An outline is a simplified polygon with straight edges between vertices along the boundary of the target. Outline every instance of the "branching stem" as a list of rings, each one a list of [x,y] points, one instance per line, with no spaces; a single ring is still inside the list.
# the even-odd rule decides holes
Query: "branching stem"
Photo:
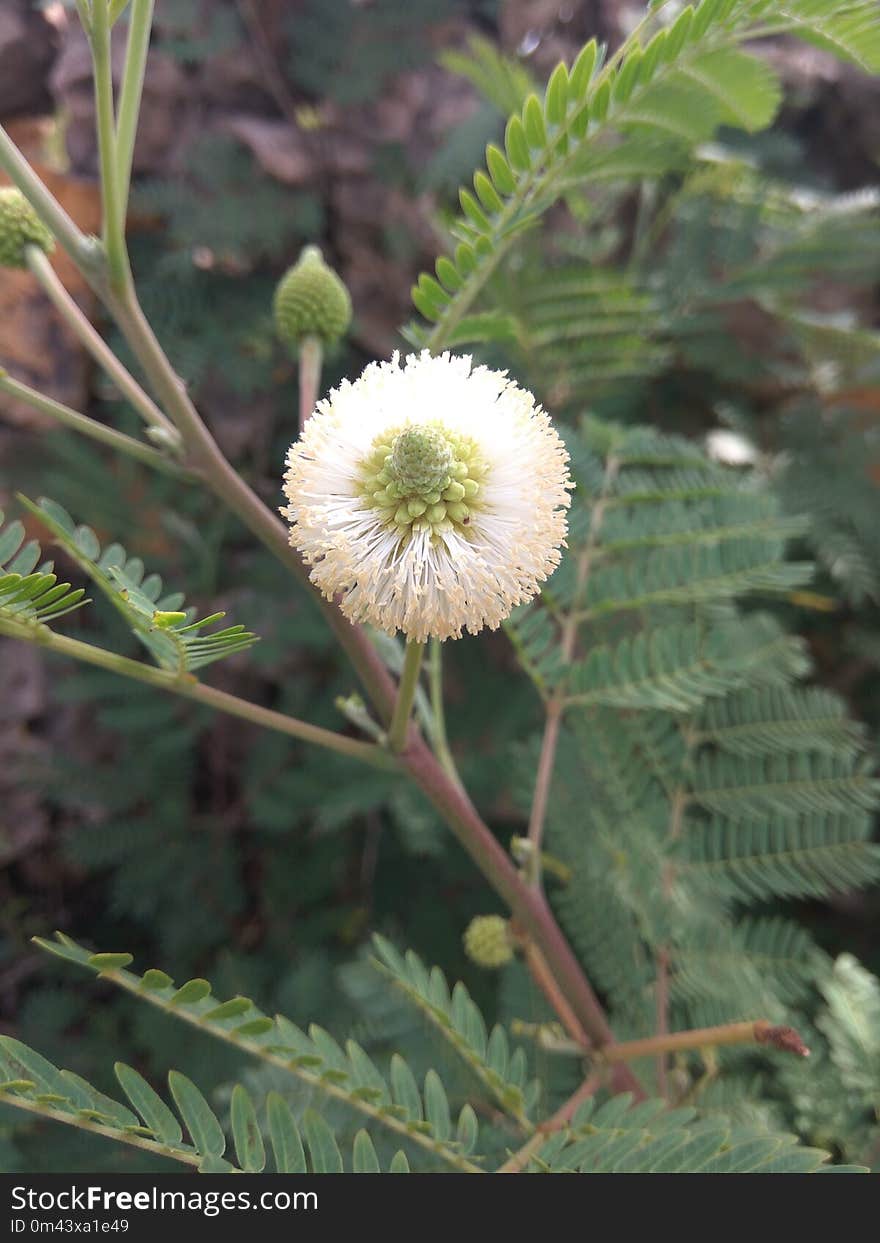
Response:
[[[766,1045],[802,1057],[809,1057],[809,1051],[797,1032],[791,1027],[771,1025],[767,1020],[756,1020],[672,1033],[611,1045],[598,1052],[597,1059],[612,1064],[681,1051],[696,1050],[713,1047],[753,1043]]]
[[[100,246],[96,239],[87,238],[38,176],[4,129],[0,125],[0,166],[19,189],[57,241],[85,274],[93,277],[103,262]]]
[[[593,1096],[601,1085],[601,1079],[597,1076],[590,1076],[550,1119],[540,1125],[536,1133],[498,1169],[497,1173],[518,1173],[523,1171],[537,1154],[552,1134],[568,1126],[581,1104]]]
[[[0,391],[55,419],[61,425],[89,437],[162,472],[193,483],[197,477],[191,471],[159,450],[98,421],[80,413],[16,380],[0,368]]]
[[[171,692],[203,705],[360,761],[382,769],[396,771],[396,762],[383,748],[344,736],[239,698],[233,695],[202,683],[190,674],[179,675],[53,631],[44,626],[9,621],[4,618],[0,620],[0,634],[37,643],[51,651]]]
[[[531,848],[529,872],[531,882],[536,888],[541,886],[541,862],[544,828],[563,713],[565,708],[565,685],[552,696],[547,706],[545,724],[528,827],[528,838]],[[595,554],[608,497],[619,469],[619,462],[613,457],[608,457],[601,491],[592,511],[589,535],[580,554],[577,565],[575,590],[571,608],[562,625],[561,650],[565,664],[570,664],[574,656],[578,630],[578,607],[588,580]]]
[[[28,266],[66,325],[149,426],[160,428],[171,443],[179,443],[181,437],[174,426],[126,369],[93,326],[85,314],[61,282],[44,251],[34,245],[26,248]]]

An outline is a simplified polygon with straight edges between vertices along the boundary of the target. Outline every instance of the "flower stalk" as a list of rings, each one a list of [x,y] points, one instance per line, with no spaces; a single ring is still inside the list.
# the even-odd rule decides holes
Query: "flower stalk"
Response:
[[[443,650],[442,643],[439,639],[431,638],[428,659],[428,671],[431,713],[429,731],[434,752],[447,775],[461,788],[462,783],[449,745],[446,727],[443,680]]]
[[[314,335],[306,335],[299,344],[299,426],[301,432],[314,411],[320,389],[323,352],[320,339]]]
[[[27,265],[65,324],[143,419],[149,427],[160,429],[167,444],[180,444],[180,433],[114,354],[61,282],[45,252],[35,246],[28,246],[27,251]]]
[[[403,667],[393,714],[388,734],[389,749],[396,754],[405,748],[408,736],[414,698],[417,690],[425,647],[423,643],[411,641],[407,643]]]

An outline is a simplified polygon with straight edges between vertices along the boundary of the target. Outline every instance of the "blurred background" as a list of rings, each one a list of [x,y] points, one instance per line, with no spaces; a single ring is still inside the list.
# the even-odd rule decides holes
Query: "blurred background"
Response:
[[[471,916],[500,908],[419,797],[382,776],[93,670],[66,667],[25,646],[0,641],[0,1026],[101,1085],[109,1084],[109,1050],[155,1078],[170,1062],[221,1093],[236,1056],[53,966],[28,941],[57,927],[103,950],[131,950],[138,965],[211,978],[219,996],[242,993],[292,1016],[392,1046],[416,1022],[372,979],[361,950],[370,929],[381,929],[462,978],[489,1012],[540,1015],[540,1003],[515,969],[500,984],[464,959],[460,936]],[[641,16],[642,6],[618,0],[159,0],[139,137],[129,240],[145,310],[224,450],[271,505],[277,505],[284,450],[297,433],[296,366],[274,339],[270,302],[275,283],[306,243],[318,243],[350,288],[356,313],[349,340],[326,360],[325,386],[402,346],[413,280],[443,249],[457,194],[526,93],[595,34],[613,48]],[[821,682],[836,689],[876,737],[880,672],[878,515],[880,389],[878,176],[880,85],[816,48],[766,46],[788,87],[775,128],[757,137],[730,136],[662,182],[626,181],[595,197],[570,197],[504,276],[515,332],[483,349],[487,361],[512,369],[563,422],[584,411],[704,437],[722,457],[771,465],[787,507],[811,517],[803,553],[820,566],[812,593],[780,606],[809,644]],[[355,689],[314,608],[210,499],[57,431],[29,408],[0,405],[0,509],[14,510],[14,491],[53,497],[107,542],[118,540],[204,611],[222,608],[263,637],[255,650],[210,672],[212,683],[338,729],[334,698]],[[85,230],[99,219],[89,57],[73,13],[61,3],[0,3],[0,119]],[[448,655],[449,726],[466,783],[504,842],[525,823],[510,777],[512,755],[540,719],[539,703],[513,666],[503,635],[455,643]],[[0,272],[0,361],[17,377],[73,406],[134,433],[134,418],[68,337],[27,273]],[[0,1115],[0,1169],[148,1169],[146,1159],[80,1135]],[[797,906],[829,952],[849,949],[880,970],[876,894],[842,895],[831,904]],[[549,261],[591,276],[569,322],[560,325],[544,272]],[[97,605],[75,623],[133,656],[130,637]],[[63,257],[58,270],[91,315],[98,311]]]

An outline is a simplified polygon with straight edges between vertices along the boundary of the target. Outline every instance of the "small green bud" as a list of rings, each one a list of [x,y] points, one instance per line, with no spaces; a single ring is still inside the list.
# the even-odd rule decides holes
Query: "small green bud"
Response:
[[[439,502],[431,505],[427,512],[426,516],[429,522],[433,525],[438,525],[446,519],[447,513],[446,507],[443,503]]]
[[[351,300],[347,288],[337,274],[327,265],[317,247],[309,246],[303,250],[297,263],[289,269],[277,286],[274,298],[274,316],[278,336],[287,345],[296,347],[306,335],[318,337],[325,346],[335,343],[347,330],[351,320],[352,311]]]
[[[2,187],[0,191],[0,267],[26,268],[26,249],[28,245],[33,245],[49,254],[54,248],[54,240],[49,230],[45,227],[24,195],[15,187]]]
[[[158,610],[153,613],[152,620],[157,627],[166,629],[176,626],[181,622],[186,620],[186,613],[178,611],[166,611]]]
[[[509,922],[500,915],[476,916],[467,927],[463,938],[464,948],[469,958],[480,966],[496,970],[513,959],[513,948],[509,934]]]
[[[453,480],[444,491],[442,495],[444,500],[451,502],[459,502],[465,497],[465,488],[459,481]]]

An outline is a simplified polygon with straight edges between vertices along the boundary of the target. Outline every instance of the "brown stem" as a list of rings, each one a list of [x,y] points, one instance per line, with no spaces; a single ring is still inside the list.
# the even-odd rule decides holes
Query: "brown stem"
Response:
[[[594,1095],[601,1083],[600,1077],[594,1075],[589,1077],[552,1117],[539,1126],[535,1134],[498,1169],[497,1173],[519,1173],[524,1169],[552,1134],[568,1125],[582,1103]]]
[[[656,1033],[659,1038],[668,1034],[669,1016],[669,987],[671,960],[670,948],[666,945],[658,947],[655,954],[656,968],[655,1000],[656,1014]],[[670,843],[676,842],[681,835],[686,801],[686,795],[682,787],[676,787],[671,795],[669,827],[667,837]],[[671,901],[674,887],[675,871],[672,862],[668,860],[664,863],[662,874],[662,892],[666,903]],[[661,1050],[657,1057],[657,1077],[658,1091],[664,1098],[667,1093],[667,1053]]]
[[[657,971],[655,995],[656,1017],[656,1038],[661,1041],[668,1036],[669,983],[669,952],[663,947],[656,952]],[[657,1088],[659,1095],[665,1098],[667,1094],[667,1054],[665,1050],[658,1051],[656,1064]]]
[[[540,885],[542,866],[542,843],[562,716],[562,700],[557,697],[548,704],[528,828],[528,839],[530,850],[527,869],[533,884]]]
[[[613,1044],[613,1036],[603,1009],[557,923],[543,893],[524,882],[515,864],[479,816],[467,794],[451,781],[422,738],[414,738],[400,757],[404,767],[441,814],[466,851],[510,908],[520,926],[543,955],[571,1009],[592,1044],[598,1047]],[[636,1077],[627,1068],[622,1082],[640,1101],[646,1095]]]
[[[30,193],[110,311],[145,372],[164,414],[171,417],[181,435],[187,465],[201,474],[207,486],[282,563],[312,591],[308,569],[289,543],[287,528],[246,483],[226,459],[193,404],[144,315],[133,284],[120,220],[112,221],[105,255],[83,239],[0,130],[0,160]],[[414,728],[401,758],[402,765],[438,810],[481,871],[506,902],[542,956],[569,1008],[594,1046],[611,1045],[613,1037],[604,1012],[537,883],[529,885],[477,813],[467,794],[451,779]],[[332,601],[320,600],[325,618],[352,662],[382,721],[388,725],[395,701],[395,684],[366,633],[346,620]],[[102,155],[106,157],[116,138],[112,131],[112,92],[104,89],[98,101],[103,104]],[[634,1074],[625,1066],[619,1071],[626,1085],[641,1099],[645,1096]],[[105,177],[105,211],[108,192],[112,208],[118,187]],[[107,56],[101,66],[104,87],[109,83]],[[609,460],[605,477],[610,481],[616,466]],[[104,171],[112,171],[113,159],[103,159]],[[536,834],[539,847],[544,814]],[[585,578],[590,564],[587,557],[581,578]],[[483,263],[483,278],[492,265]],[[438,346],[436,331],[430,344]]]
[[[809,1056],[809,1050],[797,1032],[791,1027],[771,1025],[767,1020],[756,1020],[666,1034],[609,1046],[601,1050],[599,1055],[604,1062],[614,1064],[671,1052],[719,1046],[752,1043],[769,1045],[779,1050],[803,1057]]]
[[[589,1040],[581,1024],[569,1005],[565,997],[560,991],[544,957],[535,945],[527,942],[525,949],[525,962],[531,974],[560,1020],[567,1033],[576,1044],[586,1049],[589,1045]]]
[[[541,882],[541,854],[545,821],[565,700],[564,689],[559,689],[547,705],[545,725],[527,836],[531,846],[530,873],[532,884],[539,888]],[[599,532],[607,503],[608,493],[619,469],[617,459],[609,458],[606,466],[602,490],[593,509],[589,536],[578,559],[575,588],[571,608],[562,626],[561,650],[565,664],[570,663],[574,655],[578,628],[578,606],[587,582],[596,550]]]
[[[256,0],[238,0],[237,6],[250,38],[251,45],[266,87],[293,130],[298,130],[297,111],[297,103],[287,84],[286,78],[280,69],[269,33],[265,30]]]

